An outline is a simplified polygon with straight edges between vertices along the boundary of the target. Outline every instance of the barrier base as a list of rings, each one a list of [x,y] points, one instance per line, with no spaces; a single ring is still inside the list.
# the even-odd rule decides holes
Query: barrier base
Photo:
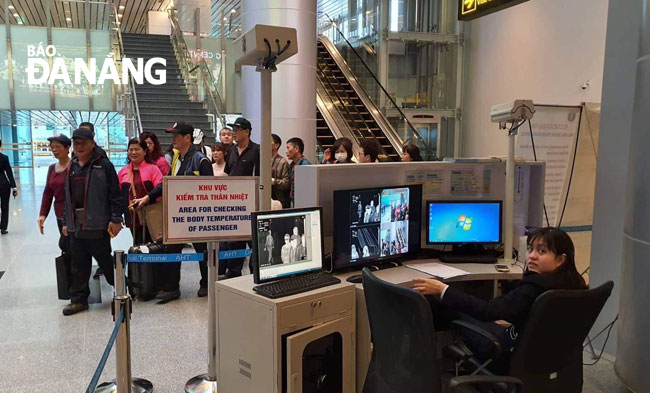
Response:
[[[153,393],[153,384],[149,381],[145,379],[137,378],[132,378],[131,393]],[[117,385],[115,380],[110,382],[106,382],[101,384],[96,388],[95,393],[117,393]]]
[[[186,383],[185,388],[185,393],[217,393],[217,381],[209,378],[207,374],[202,374],[191,379]]]

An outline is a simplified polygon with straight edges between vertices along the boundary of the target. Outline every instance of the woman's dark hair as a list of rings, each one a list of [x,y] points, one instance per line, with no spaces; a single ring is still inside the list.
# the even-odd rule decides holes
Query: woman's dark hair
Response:
[[[147,163],[152,163],[152,161],[148,154],[146,154],[147,152],[147,146],[145,141],[144,143],[144,139],[135,138],[131,138],[133,139],[130,139],[127,146],[127,151],[130,146],[135,144],[140,146],[144,151],[145,153],[145,157],[144,161],[149,162]],[[127,163],[130,163],[130,159],[127,153]]]
[[[330,162],[335,162],[335,154],[339,147],[343,146],[347,153],[347,158],[346,162],[350,163],[353,156],[352,143],[350,139],[343,137],[336,140],[333,145],[331,151],[332,152]]]
[[[381,145],[379,143],[376,139],[365,139],[360,143],[360,147],[363,148],[364,155],[370,156],[371,162],[375,162],[379,155],[381,149]]]
[[[212,152],[219,151],[221,151],[224,155],[224,157],[227,153],[227,149],[225,145],[219,142],[215,143],[211,146]]]
[[[145,131],[140,134],[140,140],[144,141],[146,147],[146,140],[151,139],[154,144],[153,152],[149,153],[148,148],[145,149],[146,155],[150,157],[151,162],[157,161],[163,154],[161,146],[156,134],[152,132]]]
[[[423,160],[420,154],[420,150],[416,145],[412,144],[405,144],[402,149],[402,153],[408,153],[411,159],[411,161],[423,161]]]
[[[529,233],[527,240],[528,247],[532,247],[533,243],[539,240],[545,245],[548,250],[553,252],[558,257],[564,254],[566,258],[565,262],[555,270],[555,273],[567,275],[572,284],[577,288],[586,288],[587,286],[583,278],[577,270],[575,262],[575,249],[572,241],[568,234],[559,228],[551,227],[543,227],[535,229]]]

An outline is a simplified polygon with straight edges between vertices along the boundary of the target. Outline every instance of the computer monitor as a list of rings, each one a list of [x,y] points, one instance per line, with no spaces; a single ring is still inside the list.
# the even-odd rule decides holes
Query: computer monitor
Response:
[[[383,187],[366,189],[344,190],[335,191],[333,197],[334,227],[334,269],[357,268],[364,265],[400,258],[420,252],[420,222],[422,199],[422,185],[409,185],[407,186]]]
[[[312,208],[287,209],[283,210],[254,212],[252,216],[253,251],[254,265],[254,280],[256,284],[272,281],[283,278],[322,270],[323,264],[322,208],[317,206]]]
[[[431,245],[464,244],[501,244],[502,224],[502,201],[498,200],[486,201],[473,201],[439,200],[437,201],[427,201],[426,205],[427,215],[426,244]]]

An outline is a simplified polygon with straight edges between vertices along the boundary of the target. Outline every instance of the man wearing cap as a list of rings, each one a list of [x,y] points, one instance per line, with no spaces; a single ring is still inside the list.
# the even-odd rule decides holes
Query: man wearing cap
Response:
[[[70,249],[72,257],[70,292],[71,303],[63,309],[63,315],[71,315],[88,309],[87,299],[90,293],[88,283],[91,271],[92,258],[94,257],[103,271],[108,284],[113,285],[113,271],[110,238],[116,236],[122,228],[122,216],[125,209],[120,191],[118,179],[113,165],[107,158],[97,152],[92,132],[84,127],[74,131],[72,138],[75,155],[70,164],[65,181],[65,197],[62,233],[70,238]]]
[[[210,160],[201,152],[196,149],[193,143],[194,139],[194,126],[181,122],[177,122],[165,132],[173,134],[173,147],[180,153],[174,156],[171,165],[170,176],[213,176],[213,170]],[[180,297],[179,284],[180,280],[181,262],[178,263],[161,263],[156,272],[156,282],[160,282],[162,291],[155,297],[165,303]],[[139,207],[146,205],[150,201],[154,201],[162,195],[162,182],[146,196],[135,201]],[[207,296],[207,265],[204,261],[199,263],[201,275],[200,286],[198,293],[199,297]],[[180,253],[183,245],[168,245],[165,250],[170,253]],[[193,243],[194,248],[197,253],[201,253],[207,250],[207,243]]]
[[[232,123],[226,125],[233,127],[233,135],[236,143],[236,147],[232,148],[226,167],[226,172],[231,176],[260,176],[260,146],[250,140],[251,133],[252,129],[251,124],[246,118],[239,117]],[[228,278],[241,276],[245,258],[227,259],[227,272],[226,274]],[[225,247],[231,250],[245,249],[247,242],[229,242]]]

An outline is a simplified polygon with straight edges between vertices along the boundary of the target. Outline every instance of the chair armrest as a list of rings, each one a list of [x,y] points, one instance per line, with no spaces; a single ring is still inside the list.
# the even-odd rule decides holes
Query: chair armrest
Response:
[[[496,376],[474,375],[468,375],[466,376],[460,376],[452,378],[449,383],[447,393],[461,392],[461,387],[464,385],[500,385],[497,391],[501,391],[509,393],[517,393],[523,390],[523,382],[518,378],[506,376]]]
[[[501,354],[502,350],[501,344],[495,336],[491,333],[477,326],[471,324],[467,322],[459,320],[455,320],[450,323],[450,329],[453,333],[460,334],[464,330],[468,330],[473,332],[481,336],[490,341],[494,349],[493,358],[497,357]]]

